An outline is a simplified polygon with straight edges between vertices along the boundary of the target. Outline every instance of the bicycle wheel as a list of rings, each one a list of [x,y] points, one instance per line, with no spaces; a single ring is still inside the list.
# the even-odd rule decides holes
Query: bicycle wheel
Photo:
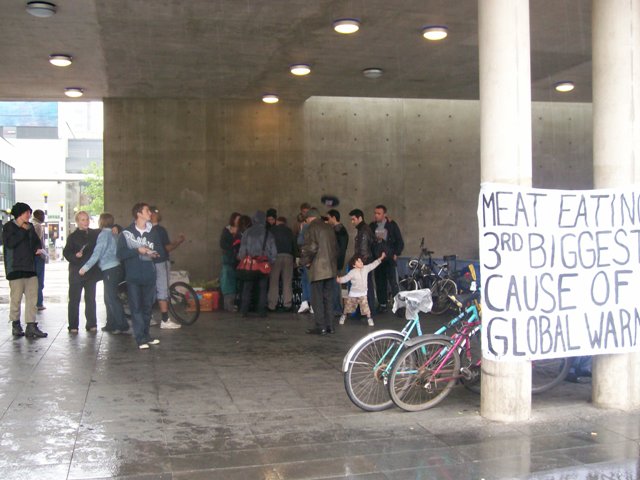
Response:
[[[344,384],[349,399],[360,408],[367,411],[380,411],[391,407],[393,403],[389,397],[385,372],[391,360],[402,345],[403,336],[399,334],[386,333],[372,338],[360,347],[358,351],[351,357],[344,375]]]
[[[187,325],[191,325],[198,319],[200,312],[200,303],[197,295],[194,289],[188,284],[184,282],[176,282],[170,285],[169,292],[170,299],[169,308],[173,316],[182,324]]]
[[[544,392],[554,387],[563,381],[566,377],[570,369],[571,359],[567,358],[557,358],[553,359],[547,359],[535,360],[531,362],[532,368],[532,394],[538,394]]]
[[[399,291],[409,291],[418,290],[419,288],[418,282],[413,278],[403,278],[403,279],[399,281],[398,285],[399,287]]]
[[[480,364],[482,356],[481,347],[481,334],[480,330],[478,330],[469,337],[469,346],[468,357],[466,350],[463,357],[461,354],[461,372],[462,376],[460,380],[464,387],[477,394],[480,394],[481,390],[481,368]]]
[[[457,350],[451,350],[452,344],[446,339],[428,339],[413,346],[402,353],[393,366],[389,380],[389,393],[392,400],[397,406],[407,411],[419,411],[434,407],[446,397],[456,383],[459,375],[460,365],[460,358]],[[445,355],[449,355],[446,360]]]
[[[432,294],[433,304],[431,313],[438,315],[447,311],[451,305],[449,295],[455,295],[457,292],[457,285],[450,279],[443,279],[436,281],[432,288]]]

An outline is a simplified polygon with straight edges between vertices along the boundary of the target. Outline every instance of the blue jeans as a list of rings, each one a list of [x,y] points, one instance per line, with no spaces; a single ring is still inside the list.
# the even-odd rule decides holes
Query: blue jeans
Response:
[[[107,313],[106,328],[110,330],[114,330],[127,331],[130,327],[124,315],[123,307],[118,297],[118,286],[124,277],[123,267],[119,266],[103,271],[104,300]]]
[[[155,303],[156,289],[155,283],[148,285],[138,284],[127,282],[128,301],[132,319],[133,330],[136,342],[139,345],[146,343],[151,339],[149,335],[149,330],[153,304]]]
[[[43,294],[45,271],[45,260],[39,255],[35,257],[35,265],[38,282],[37,307],[43,307]]]
[[[310,283],[308,277],[308,272],[307,268],[303,266],[301,269],[302,273],[301,278],[302,296],[300,300],[310,302],[311,298],[311,290]]]

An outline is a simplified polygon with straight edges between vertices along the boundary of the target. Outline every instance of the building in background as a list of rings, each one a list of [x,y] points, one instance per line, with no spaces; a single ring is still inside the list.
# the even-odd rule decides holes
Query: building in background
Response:
[[[83,185],[86,179],[85,170],[94,162],[102,169],[103,157],[103,115],[101,102],[0,102],[0,207],[3,211],[3,221],[9,218],[6,212],[16,200],[28,203],[33,209],[42,209],[46,212],[47,236],[51,248],[64,242],[69,231],[75,228],[74,215],[80,206],[89,203],[83,191]]]

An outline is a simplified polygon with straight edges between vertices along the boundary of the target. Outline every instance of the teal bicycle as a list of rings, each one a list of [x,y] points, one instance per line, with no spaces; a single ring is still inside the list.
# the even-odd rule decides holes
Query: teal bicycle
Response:
[[[395,297],[402,302],[412,303],[406,314],[408,322],[400,332],[393,330],[379,330],[364,337],[354,344],[344,357],[342,369],[344,376],[344,384],[348,396],[355,405],[366,411],[380,411],[391,407],[393,403],[388,393],[387,380],[391,367],[405,345],[411,338],[423,335],[418,315],[419,311],[429,312],[432,304],[430,289],[407,292],[401,292]],[[394,302],[394,312],[397,306]],[[421,300],[407,300],[412,298]]]
[[[354,344],[344,357],[342,368],[346,393],[353,404],[366,411],[380,411],[391,407],[394,403],[389,392],[389,380],[395,365],[401,355],[406,359],[405,350],[410,347],[414,354],[426,354],[424,346],[414,347],[427,337],[440,336],[440,342],[446,341],[449,346],[449,337],[443,336],[449,332],[458,330],[466,325],[469,329],[469,344],[461,342],[457,345],[461,350],[465,347],[464,362],[458,361],[455,374],[447,373],[447,393],[458,380],[467,388],[476,393],[480,393],[480,361],[481,355],[479,334],[480,318],[478,299],[479,292],[450,298],[453,307],[457,307],[460,313],[431,335],[422,335],[419,316],[419,312],[429,312],[431,304],[430,291],[427,289],[409,292],[400,292],[396,298],[402,302],[425,291],[425,302],[420,309],[420,302],[414,303],[411,309],[407,309],[407,316],[409,320],[402,331],[382,330],[374,332],[364,337]],[[548,390],[562,381],[567,375],[570,365],[569,359],[559,359],[532,361],[532,394],[540,393]],[[396,398],[402,398],[402,388],[398,388]],[[475,279],[475,272],[471,272]]]

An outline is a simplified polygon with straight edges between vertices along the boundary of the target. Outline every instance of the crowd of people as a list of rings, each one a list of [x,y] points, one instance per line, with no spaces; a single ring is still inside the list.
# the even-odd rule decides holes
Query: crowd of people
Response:
[[[333,319],[338,316],[340,325],[358,307],[370,326],[374,326],[373,311],[385,311],[389,295],[396,295],[398,288],[396,261],[405,246],[397,223],[389,218],[385,205],[375,206],[372,223],[367,224],[361,209],[350,210],[349,217],[356,230],[353,253],[347,261],[349,236],[338,210],[331,208],[324,215],[307,203],[303,203],[292,227],[273,207],[265,212],[259,210],[251,217],[234,212],[221,234],[222,264],[220,282],[224,310],[237,311],[244,317],[255,311],[261,318],[278,308],[297,313],[311,312],[316,324],[307,333],[323,335],[334,332]],[[160,328],[175,329],[182,326],[169,317],[170,253],[186,240],[182,233],[173,241],[160,223],[162,218],[158,208],[141,202],[132,207],[133,222],[123,230],[116,222],[112,214],[100,214],[98,230],[90,228],[90,215],[82,210],[75,215],[76,228],[67,238],[62,254],[69,263],[68,332],[77,335],[80,325],[80,303],[84,295],[85,331],[97,333],[96,286],[102,279],[107,319],[102,330],[111,334],[129,333],[130,327],[118,296],[118,288],[125,279],[133,333],[138,348],[143,350],[161,342],[150,334],[153,304],[157,301],[161,315]],[[33,212],[28,204],[17,202],[11,210],[12,220],[3,225],[2,234],[5,269],[10,288],[10,317],[13,337],[43,338],[48,335],[37,326],[36,313],[43,310],[44,267],[48,260],[43,231],[44,213],[40,209]],[[265,264],[266,272],[239,270],[238,266],[243,259],[258,260]],[[293,303],[293,280],[295,267],[300,270],[301,300],[299,307]],[[21,308],[24,297],[26,330],[22,329]],[[350,285],[344,305],[341,284]]]
[[[299,268],[302,300],[296,313],[312,312],[316,324],[307,333],[324,335],[334,332],[333,319],[339,316],[339,324],[344,324],[347,317],[359,307],[360,313],[366,317],[368,326],[374,326],[373,311],[384,312],[389,298],[398,292],[397,259],[402,253],[404,244],[400,228],[388,215],[385,205],[377,205],[374,210],[372,223],[366,224],[362,210],[354,209],[349,212],[351,223],[356,229],[353,253],[347,262],[349,235],[341,220],[341,213],[333,207],[323,215],[308,203],[303,203],[291,228],[285,217],[277,215],[276,209],[270,208],[266,212],[259,210],[251,217],[233,212],[220,237],[220,247],[222,251],[221,288],[224,310],[237,311],[245,318],[253,309],[259,317],[264,317],[279,306],[282,310],[294,312],[295,308],[292,301],[294,269]],[[239,264],[246,264],[249,258],[270,263],[270,271],[266,273],[238,269]],[[350,285],[343,305],[342,284]]]
[[[160,223],[162,218],[159,209],[142,202],[134,205],[132,209],[133,222],[125,229],[116,224],[113,215],[106,213],[99,215],[99,229],[90,229],[90,215],[82,210],[75,215],[76,229],[68,237],[62,254],[69,264],[68,328],[69,334],[77,334],[80,326],[80,303],[84,293],[85,330],[90,333],[97,333],[96,286],[98,281],[103,280],[105,305],[107,314],[106,324],[101,330],[113,334],[129,334],[130,327],[118,295],[119,286],[125,279],[134,339],[139,349],[144,350],[160,343],[159,339],[151,337],[152,307],[157,300],[161,314],[160,328],[175,329],[182,326],[170,318],[168,311],[170,262],[169,254],[186,240],[182,233],[172,242],[167,231]],[[43,338],[48,335],[37,326],[36,312],[46,309],[43,303],[44,265],[48,260],[42,229],[45,213],[36,209],[34,213],[26,203],[17,202],[11,210],[12,220],[3,225],[2,235],[5,270],[10,289],[10,317],[13,337]],[[23,297],[26,330],[22,330],[21,309]],[[34,221],[30,222],[33,213]]]

